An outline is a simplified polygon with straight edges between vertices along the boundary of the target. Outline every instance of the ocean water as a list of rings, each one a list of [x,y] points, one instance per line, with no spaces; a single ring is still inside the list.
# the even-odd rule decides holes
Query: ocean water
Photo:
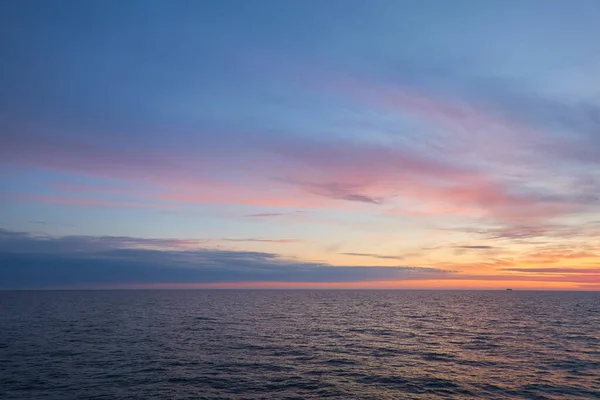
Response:
[[[64,291],[0,292],[0,399],[427,399],[600,399],[600,292],[444,291],[292,291],[190,290],[186,291]]]

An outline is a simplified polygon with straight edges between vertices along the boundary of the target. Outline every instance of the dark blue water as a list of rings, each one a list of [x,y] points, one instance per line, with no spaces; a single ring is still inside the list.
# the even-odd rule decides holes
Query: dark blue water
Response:
[[[563,399],[600,399],[600,293],[587,292],[331,291],[98,291],[0,292],[0,397],[10,399],[449,399]]]

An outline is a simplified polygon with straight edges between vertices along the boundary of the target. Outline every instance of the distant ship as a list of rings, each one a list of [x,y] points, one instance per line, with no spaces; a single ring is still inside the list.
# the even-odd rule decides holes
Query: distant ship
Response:
[[[510,288],[505,289],[508,291],[512,291],[514,289]]]

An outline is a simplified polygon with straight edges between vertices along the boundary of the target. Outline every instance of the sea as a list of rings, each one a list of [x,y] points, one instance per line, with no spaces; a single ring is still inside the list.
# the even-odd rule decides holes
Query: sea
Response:
[[[600,399],[600,292],[460,291],[238,290],[101,290],[95,291],[0,291],[0,398],[8,399],[308,399]]]

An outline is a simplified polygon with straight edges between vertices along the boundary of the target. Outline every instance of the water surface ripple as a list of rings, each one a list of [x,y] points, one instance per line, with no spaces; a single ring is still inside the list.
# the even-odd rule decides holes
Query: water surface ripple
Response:
[[[189,291],[70,291],[0,292],[0,398],[14,399],[398,399],[600,399],[600,292],[410,291]]]

